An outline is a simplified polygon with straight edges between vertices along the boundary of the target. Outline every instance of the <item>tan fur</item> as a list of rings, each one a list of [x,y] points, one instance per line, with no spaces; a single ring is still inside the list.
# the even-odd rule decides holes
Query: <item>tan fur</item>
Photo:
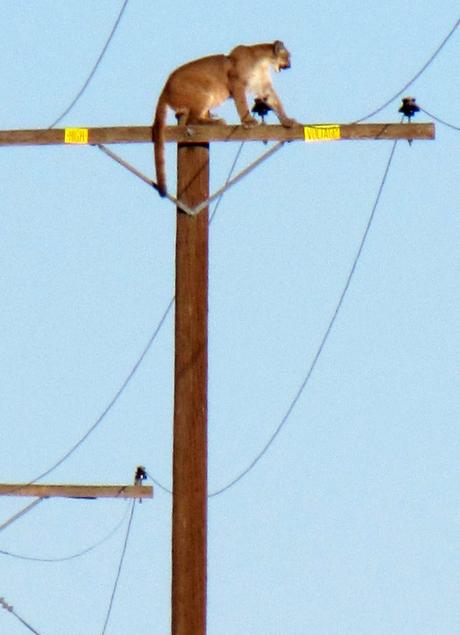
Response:
[[[213,118],[210,111],[221,104],[230,97],[234,99],[239,116],[244,126],[251,127],[258,123],[250,114],[247,102],[246,93],[252,93],[257,98],[263,99],[275,112],[283,126],[290,127],[296,122],[287,117],[281,102],[272,85],[271,69],[278,71],[290,67],[290,55],[281,40],[268,44],[260,44],[249,46],[240,45],[233,49],[229,55],[215,55],[195,60],[176,69],[169,77],[158,100],[153,128],[153,137],[155,152],[155,162],[159,194],[164,196],[166,192],[166,175],[165,170],[164,133],[168,106],[175,111],[179,125],[226,123]]]

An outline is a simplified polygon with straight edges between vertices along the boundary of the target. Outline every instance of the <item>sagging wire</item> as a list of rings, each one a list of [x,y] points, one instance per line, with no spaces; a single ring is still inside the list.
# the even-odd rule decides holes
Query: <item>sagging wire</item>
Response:
[[[57,125],[71,110],[82,96],[95,74],[117,30],[122,18],[128,4],[129,0],[124,0],[118,15],[115,21],[111,31],[92,69],[84,83],[70,104],[52,124],[48,128],[50,129]],[[45,477],[53,471],[75,451],[86,439],[97,426],[99,421],[96,421],[95,425],[91,428],[85,436],[78,442],[58,461],[50,468],[25,485],[30,485]],[[12,489],[10,493],[21,490],[21,486]],[[127,381],[128,383],[132,375],[130,374]],[[108,409],[110,409],[113,404],[109,404]],[[115,398],[115,402],[118,397],[118,392]],[[121,392],[125,389],[122,385]],[[104,417],[105,413],[101,415]]]
[[[379,113],[404,93],[425,71],[433,62],[456,31],[460,24],[460,18],[459,18],[434,52],[420,69],[399,91],[377,108],[365,116],[364,116],[352,122],[355,123],[360,123],[374,116]]]
[[[113,26],[108,38],[101,51],[92,69],[84,83],[70,104],[61,114],[49,127],[50,129],[57,125],[73,108],[84,93],[95,74],[112,40],[119,25],[126,8],[129,0],[124,0],[123,4]]]
[[[232,480],[224,486],[208,494],[208,499],[217,496],[225,492],[242,480],[256,465],[267,452],[283,428],[303,393],[314,371],[342,307],[346,295],[348,291],[370,231],[389,171],[396,150],[397,140],[395,140],[392,147],[376,197],[351,268],[340,296],[337,304],[315,355],[301,384],[288,407],[285,414],[265,445],[249,465]],[[148,477],[158,486],[167,493],[172,494],[172,491],[157,481],[147,472]]]
[[[69,458],[87,439],[96,429],[101,423],[106,416],[113,407],[132,379],[148,352],[164,322],[174,301],[174,297],[160,320],[155,330],[151,336],[138,359],[114,396],[96,420],[79,440],[59,459],[52,465],[43,472],[25,484],[11,489],[8,494],[18,491],[25,486],[33,484],[49,475]]]
[[[133,519],[135,504],[136,502],[134,498],[131,505],[130,515],[126,533],[124,542],[113,588],[104,624],[101,635],[104,635],[109,621],[119,581],[124,560],[126,554],[128,541],[130,534]]]
[[[97,427],[119,398],[139,367],[170,312],[174,303],[174,296],[159,321],[158,325],[128,376],[103,412],[80,440],[73,446],[53,465],[27,484],[32,484],[44,478],[62,464],[88,437]],[[450,39],[460,24],[460,17],[441,43],[423,66],[397,93],[378,108],[365,116],[358,119],[353,123],[362,122],[380,112],[412,85],[432,63]],[[88,79],[72,105],[49,127],[51,128],[63,118],[81,95],[91,79],[104,55],[125,10],[128,0],[125,0],[111,33]],[[438,118],[439,122],[456,130],[460,129]],[[154,480],[157,486],[166,491],[170,490]],[[244,143],[243,141],[237,153],[238,158]],[[223,191],[216,205],[215,212],[220,203]],[[422,111],[436,119],[427,111],[421,108]],[[230,173],[227,182],[232,177]],[[217,495],[221,491],[211,494]],[[213,217],[213,213],[210,218],[210,223]]]
[[[88,437],[96,428],[117,401],[137,370],[154,341],[163,324],[170,312],[174,303],[174,296],[167,307],[161,318],[157,327],[127,378],[103,412],[80,440],[66,452],[64,456],[48,469],[27,484],[32,484],[48,475],[63,463]],[[397,93],[378,108],[365,116],[358,119],[353,123],[358,123],[366,120],[377,114],[395,100],[413,84],[431,64],[441,51],[450,39],[460,24],[460,17],[455,23],[452,28],[435,51],[421,68]],[[125,0],[114,28],[108,42],[109,42],[120,20],[126,6],[128,0]],[[50,128],[54,126],[64,116],[64,112],[60,118],[53,123]],[[453,128],[458,128],[440,120],[440,122]],[[244,141],[238,151],[237,157],[241,151]],[[217,209],[221,199],[219,198],[216,207]],[[103,52],[107,49],[108,44],[107,42]],[[427,114],[431,116],[426,110],[422,109]],[[96,64],[102,59],[102,53],[100,58]],[[155,483],[160,487],[162,487],[159,483]],[[227,180],[230,181],[230,174]],[[210,222],[213,219],[211,214]]]
[[[237,151],[229,171],[226,180],[224,184],[224,188],[228,185],[232,177],[235,170],[244,146],[246,141],[242,141]],[[209,221],[209,225],[211,225],[214,218],[217,212],[224,195],[226,189],[223,189],[218,198],[215,205],[213,210],[210,215]]]
[[[290,416],[301,397],[315,369],[341,309],[348,291],[362,253],[375,216],[376,212],[395,152],[397,140],[395,140],[392,147],[376,197],[351,268],[336,306],[316,353],[311,363],[303,380],[288,407],[285,414],[265,445],[248,466],[226,485],[216,490],[207,496],[212,497],[217,496],[225,492],[242,480],[255,466],[267,452],[287,422]]]
[[[168,494],[171,495],[173,494],[172,490],[165,486],[160,482],[153,477],[147,470],[146,473],[149,479],[158,487],[163,491]]]
[[[122,517],[110,531],[109,533],[95,543],[88,547],[73,554],[66,556],[49,558],[24,555],[1,549],[0,550],[0,555],[22,560],[27,561],[45,563],[58,563],[73,560],[83,556],[91,552],[104,544],[114,535],[115,535],[125,522],[125,521],[130,509],[130,504],[128,504]]]
[[[98,427],[119,399],[136,373],[150,349],[172,309],[175,301],[175,296],[173,296],[161,317],[156,327],[136,362],[116,393],[99,416],[86,432],[65,454],[46,470],[25,484],[31,485],[44,478],[54,471],[76,451]],[[226,182],[230,181],[242,151],[245,142],[243,140],[239,147],[228,174]],[[217,200],[210,217],[209,223],[211,224],[216,214],[223,197],[224,192],[222,192]],[[167,491],[169,489],[163,486],[156,480],[152,481],[161,489]],[[13,493],[21,489],[22,486],[14,488],[8,493]]]
[[[428,116],[439,123],[451,129],[458,131],[460,131],[460,126],[455,125],[444,120],[428,111],[424,108],[420,106],[420,111],[423,112]]]

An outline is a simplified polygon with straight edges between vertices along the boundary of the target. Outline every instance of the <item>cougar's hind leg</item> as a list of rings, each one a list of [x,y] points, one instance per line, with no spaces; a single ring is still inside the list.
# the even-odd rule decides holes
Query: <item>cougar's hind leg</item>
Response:
[[[190,109],[184,109],[186,108],[179,110],[176,111],[175,115],[178,125],[183,126],[187,125],[188,122],[189,124],[190,113]]]

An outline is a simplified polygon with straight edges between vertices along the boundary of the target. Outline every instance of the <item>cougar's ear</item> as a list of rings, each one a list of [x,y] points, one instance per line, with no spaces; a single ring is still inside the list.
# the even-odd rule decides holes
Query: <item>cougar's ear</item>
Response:
[[[285,46],[283,42],[279,40],[277,40],[276,42],[275,40],[273,47],[275,55],[277,55],[283,51],[286,51]]]

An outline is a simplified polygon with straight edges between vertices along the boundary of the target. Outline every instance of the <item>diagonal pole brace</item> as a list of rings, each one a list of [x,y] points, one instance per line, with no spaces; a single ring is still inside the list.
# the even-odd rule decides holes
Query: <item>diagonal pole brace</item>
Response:
[[[192,208],[168,193],[165,195],[167,199],[183,211],[189,215],[194,216],[200,213],[211,202],[220,196],[243,178],[264,161],[271,156],[284,145],[284,141],[279,141],[255,160],[243,169],[208,198]],[[102,144],[97,144],[98,148],[115,161],[149,185],[158,191],[158,187],[156,183],[122,158]]]
[[[220,196],[254,169],[266,159],[272,155],[284,145],[284,141],[280,141],[273,146],[254,161],[247,166],[237,174],[233,178],[229,180],[219,189],[207,199],[193,208],[193,213],[197,214],[211,202]]]
[[[158,191],[158,186],[155,182],[119,156],[102,144],[97,144],[97,147],[108,156],[149,185]],[[165,197],[186,213],[193,216],[194,214],[194,210],[167,192]]]
[[[1,531],[11,524],[16,520],[25,514],[29,511],[34,507],[44,500],[44,496],[36,499],[31,503],[17,513],[2,524],[0,526],[0,531]]]

